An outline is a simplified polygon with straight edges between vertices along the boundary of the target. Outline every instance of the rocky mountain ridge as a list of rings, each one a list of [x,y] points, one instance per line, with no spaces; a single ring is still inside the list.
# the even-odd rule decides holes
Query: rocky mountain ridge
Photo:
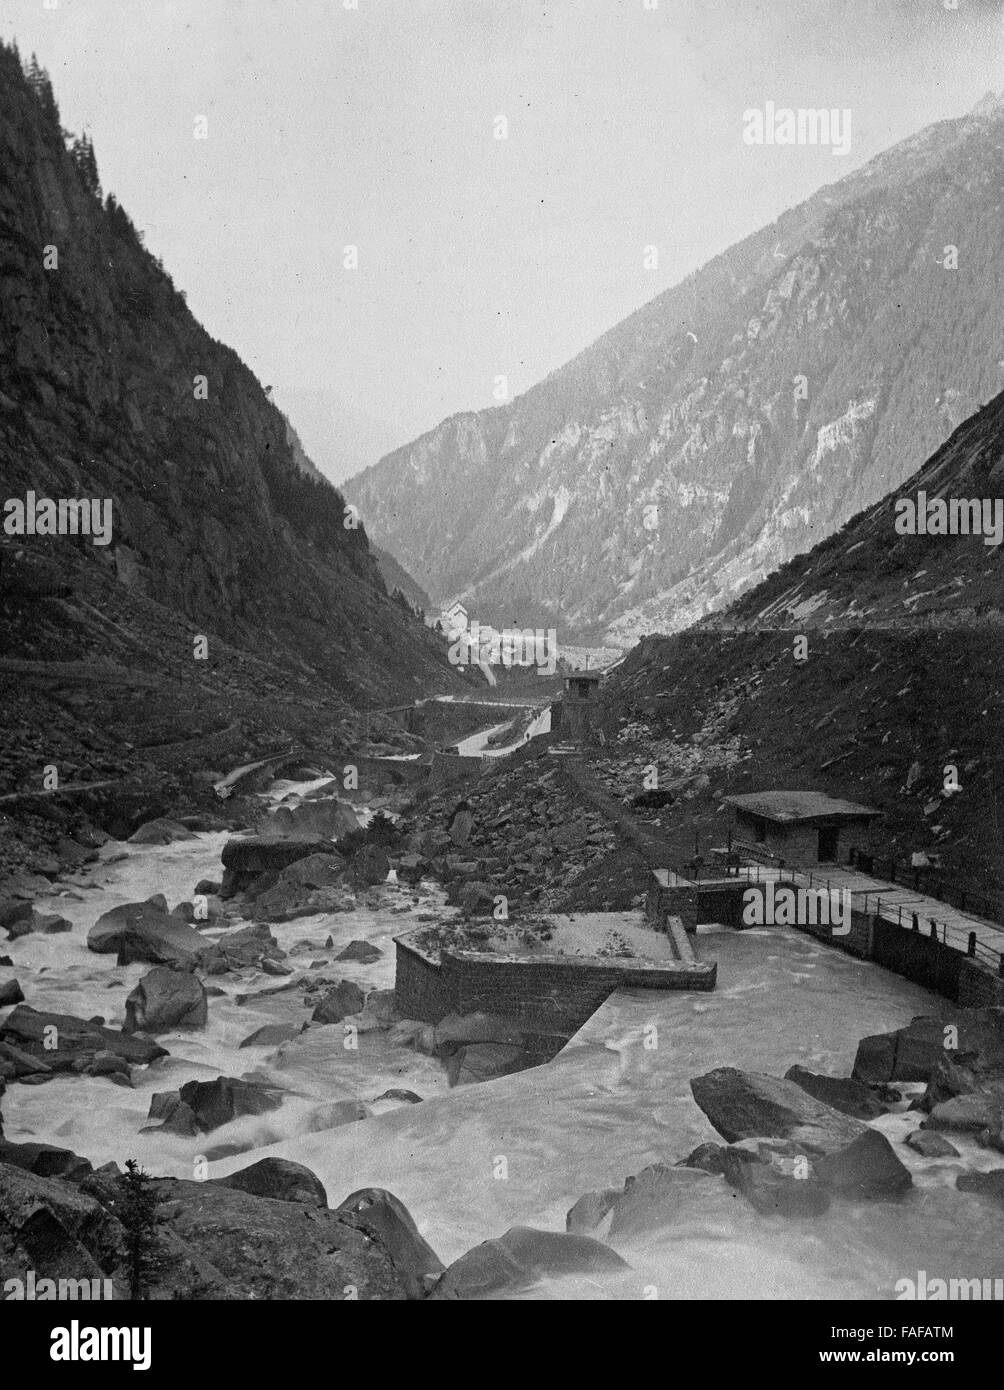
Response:
[[[364,529],[307,459],[285,419],[233,350],[211,338],[193,318],[164,268],[143,247],[142,238],[112,195],[103,200],[92,148],[79,141],[67,149],[48,79],[36,69],[25,77],[15,51],[5,48],[0,57],[0,308],[5,330],[0,348],[0,442],[5,498],[109,498],[113,517],[112,543],[98,547],[79,537],[13,536],[3,564],[9,576],[20,562],[47,572],[50,584],[114,592],[118,588],[150,598],[179,620],[178,641],[191,649],[192,634],[205,633],[278,662],[304,663],[348,702],[380,704],[413,690],[448,689],[456,682],[442,644],[389,600]],[[8,656],[36,657],[24,628],[6,634]]]
[[[548,598],[562,634],[605,635],[625,646],[646,631],[679,629],[716,610],[894,488],[1003,383],[1004,335],[998,314],[1004,269],[998,232],[1004,201],[1004,105],[994,97],[964,117],[925,128],[736,245],[616,326],[572,361],[510,404],[455,416],[346,484],[372,532],[438,601],[459,597],[485,620],[505,621]]]

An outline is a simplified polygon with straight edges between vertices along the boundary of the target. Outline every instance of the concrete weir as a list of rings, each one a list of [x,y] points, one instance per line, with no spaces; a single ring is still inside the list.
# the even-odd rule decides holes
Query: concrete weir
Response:
[[[427,933],[420,929],[395,937],[397,1008],[406,1016],[436,1023],[450,1013],[465,1014],[481,1011],[511,1015],[553,1034],[573,1035],[616,989],[711,991],[717,983],[717,962],[699,960],[682,918],[664,912],[657,918],[639,919],[638,914],[613,912],[547,916],[554,929],[553,948],[512,949],[500,942],[495,950],[467,950],[444,943],[430,947]],[[618,938],[618,954],[602,944],[612,937]]]

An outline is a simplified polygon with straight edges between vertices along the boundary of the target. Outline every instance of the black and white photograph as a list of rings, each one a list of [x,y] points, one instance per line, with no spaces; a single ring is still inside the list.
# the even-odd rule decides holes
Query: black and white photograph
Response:
[[[317,1305],[393,1302],[670,1302],[707,1372],[779,1367],[1000,1365],[1004,1253],[1004,0],[1,0],[0,52],[0,1347],[55,1375],[263,1372],[260,1340],[318,1345]],[[349,1312],[333,1314],[335,1336],[368,1334]]]

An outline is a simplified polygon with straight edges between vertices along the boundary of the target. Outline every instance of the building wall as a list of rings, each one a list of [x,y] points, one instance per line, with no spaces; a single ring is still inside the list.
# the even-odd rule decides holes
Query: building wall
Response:
[[[698,921],[698,891],[696,885],[685,880],[669,885],[660,884],[653,876],[650,880],[646,900],[646,917],[656,930],[665,931],[665,919],[670,916],[678,916],[687,931],[695,931]]]
[[[772,854],[790,864],[814,864],[819,862],[819,827],[815,824],[780,825],[766,820],[764,824],[764,842]],[[867,850],[871,842],[868,823],[863,821],[841,823],[838,827],[837,861],[844,864],[849,858],[851,848]],[[737,809],[736,818],[736,837],[751,844],[756,843],[760,820]]]
[[[868,851],[872,843],[871,826],[865,822],[850,822],[840,826],[838,842],[838,859],[841,864],[849,861],[851,849]]]
[[[970,958],[964,957],[962,963],[959,979],[958,1001],[962,1006],[971,1007],[1004,1006],[1004,978],[1000,977]]]

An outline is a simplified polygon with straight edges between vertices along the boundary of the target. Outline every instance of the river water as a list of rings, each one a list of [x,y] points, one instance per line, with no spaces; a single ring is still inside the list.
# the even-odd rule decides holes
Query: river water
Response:
[[[208,1176],[222,1176],[270,1153],[303,1162],[323,1179],[332,1206],[363,1185],[389,1188],[407,1205],[425,1236],[446,1262],[517,1223],[562,1231],[567,1210],[583,1192],[615,1185],[654,1162],[674,1163],[715,1134],[690,1096],[689,1078],[725,1064],[782,1075],[794,1063],[834,1074],[848,1074],[859,1037],[901,1026],[917,1013],[944,1012],[946,1003],[893,974],[781,928],[745,931],[701,930],[700,955],[719,960],[718,989],[710,995],[626,990],[613,995],[551,1065],[450,1092],[438,1062],[375,1032],[360,1033],[357,1050],[347,1049],[342,1027],[315,1028],[280,1049],[238,1047],[262,1023],[307,1020],[298,990],[238,1004],[236,996],[283,983],[265,975],[213,977],[223,996],[211,998],[207,1030],[163,1036],[171,1057],[133,1073],[133,1090],[99,1078],[64,1076],[38,1087],[9,1086],[3,1107],[8,1138],[62,1144],[98,1164],[135,1157],[152,1173],[197,1176],[208,1149],[223,1143],[251,1144],[255,1150],[210,1163]],[[901,1203],[836,1203],[825,1217],[806,1221],[761,1217],[717,1179],[683,1179],[667,1196],[639,1206],[622,1231],[607,1238],[632,1266],[630,1275],[543,1282],[524,1298],[892,1298],[896,1281],[925,1269],[929,1277],[1004,1276],[1004,1214],[988,1202],[953,1190],[962,1169],[1001,1167],[1001,1156],[954,1138],[961,1160],[924,1160],[901,1143],[917,1117],[899,1113],[877,1121],[914,1174],[915,1190]],[[4,946],[31,1006],[122,1023],[125,996],[148,967],[116,968],[114,958],[86,951],[86,931],[103,911],[162,891],[171,905],[190,896],[200,877],[219,877],[223,835],[203,835],[165,847],[107,846],[100,861],[73,880],[73,897],[55,896],[38,904],[73,920],[72,934],[23,937]],[[438,889],[409,890],[391,883],[375,891],[371,908],[272,926],[298,974],[323,959],[327,977],[355,979],[364,989],[393,986],[393,937],[442,905]],[[289,1092],[281,1108],[194,1139],[142,1132],[152,1093],[221,1074],[261,1076]],[[322,1130],[324,1104],[361,1099],[372,1117]],[[354,938],[372,942],[385,953],[373,966],[331,961]],[[418,1105],[374,1100],[390,1087],[407,1088],[424,1098]]]

